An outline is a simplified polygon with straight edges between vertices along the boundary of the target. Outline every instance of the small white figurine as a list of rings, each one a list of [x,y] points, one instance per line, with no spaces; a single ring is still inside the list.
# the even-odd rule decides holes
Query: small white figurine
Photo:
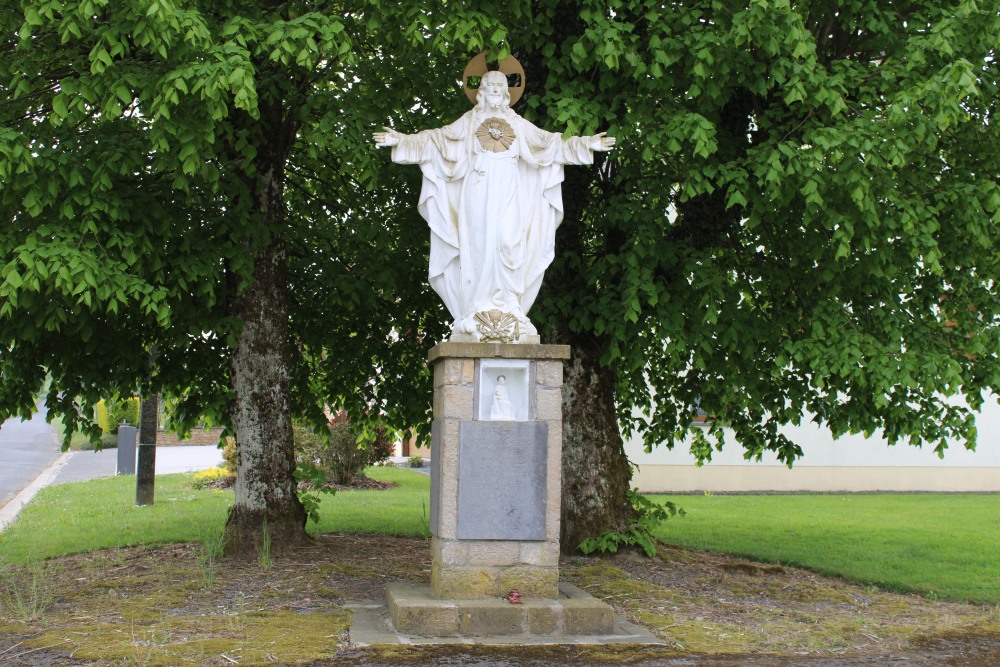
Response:
[[[491,420],[516,420],[515,410],[513,404],[509,398],[508,390],[505,383],[505,375],[498,375],[493,394],[493,399],[491,407]]]

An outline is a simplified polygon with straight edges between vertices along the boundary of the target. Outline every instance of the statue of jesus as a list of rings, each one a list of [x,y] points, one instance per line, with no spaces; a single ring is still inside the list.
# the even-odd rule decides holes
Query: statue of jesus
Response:
[[[564,164],[593,164],[593,151],[610,151],[616,140],[603,134],[565,139],[559,134],[541,130],[511,110],[507,79],[503,73],[494,70],[483,75],[475,107],[450,125],[407,136],[389,128],[372,134],[377,147],[392,147],[392,161],[403,164],[419,164],[424,177],[417,208],[431,229],[429,281],[453,316],[452,338],[521,343],[537,333],[527,316],[541,285],[543,275],[554,256],[555,232],[563,217],[561,188]]]

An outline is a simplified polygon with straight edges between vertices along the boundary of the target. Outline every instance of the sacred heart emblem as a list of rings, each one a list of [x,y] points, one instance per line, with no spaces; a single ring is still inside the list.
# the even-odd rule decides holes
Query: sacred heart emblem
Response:
[[[476,136],[481,146],[488,151],[498,153],[506,151],[511,145],[516,137],[513,129],[507,121],[501,118],[490,118],[482,123],[476,131]]]

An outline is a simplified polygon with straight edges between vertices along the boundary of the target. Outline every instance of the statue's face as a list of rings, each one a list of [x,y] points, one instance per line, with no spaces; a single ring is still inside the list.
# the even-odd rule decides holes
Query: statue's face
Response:
[[[487,102],[490,106],[495,108],[501,106],[504,102],[508,87],[506,76],[499,72],[489,72],[483,77],[481,85],[485,90]]]

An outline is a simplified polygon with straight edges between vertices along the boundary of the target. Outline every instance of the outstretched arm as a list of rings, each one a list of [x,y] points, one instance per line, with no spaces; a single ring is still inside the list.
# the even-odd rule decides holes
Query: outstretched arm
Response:
[[[530,156],[522,150],[522,159],[526,159],[537,166],[543,166],[551,164],[576,165],[593,164],[595,152],[608,152],[617,144],[615,138],[606,136],[604,132],[593,135],[571,136],[564,139],[562,134],[543,130],[523,119],[517,126],[523,129],[523,134]]]
[[[372,133],[372,138],[377,148],[391,148],[391,161],[402,164],[421,164],[431,161],[437,156],[441,157],[450,164],[456,161],[460,154],[462,141],[449,141],[455,137],[450,136],[450,130],[453,126],[420,131],[414,134],[405,134],[388,127]]]

